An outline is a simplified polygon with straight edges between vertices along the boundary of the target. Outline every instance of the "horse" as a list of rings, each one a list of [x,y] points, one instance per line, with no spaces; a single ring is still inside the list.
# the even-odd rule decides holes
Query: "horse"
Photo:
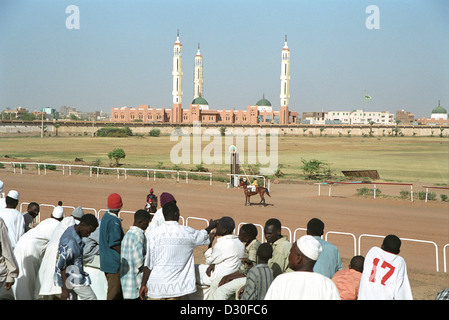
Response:
[[[247,206],[248,202],[250,206],[251,205],[250,198],[253,195],[259,194],[261,201],[258,203],[263,203],[264,206],[266,206],[265,198],[264,197],[265,193],[269,196],[271,197],[267,188],[258,186],[256,187],[256,191],[252,191],[251,188],[252,187],[249,187],[245,184],[243,184],[243,188],[245,196],[245,206]]]
[[[155,197],[155,195],[151,193],[147,195],[147,202],[145,206],[145,210],[146,210],[150,213],[155,213],[157,210],[157,206],[158,200],[156,195]]]

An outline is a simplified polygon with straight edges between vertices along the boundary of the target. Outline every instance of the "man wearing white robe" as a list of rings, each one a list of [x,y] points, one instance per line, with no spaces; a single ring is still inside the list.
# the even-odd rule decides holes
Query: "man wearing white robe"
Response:
[[[58,206],[53,210],[51,217],[42,221],[34,228],[25,233],[18,241],[14,250],[14,254],[18,263],[19,271],[19,276],[13,286],[14,296],[16,300],[33,300],[34,296],[35,284],[40,265],[48,243],[55,229],[60,223],[63,217],[64,212],[62,207]]]
[[[265,300],[340,300],[338,289],[331,279],[317,272],[313,272],[313,268],[322,250],[321,246],[317,239],[309,235],[305,235],[298,239],[292,246],[289,257],[289,268],[295,272],[287,272],[277,276],[270,286],[265,296]]]
[[[41,264],[39,270],[38,276],[36,280],[35,291],[35,299],[51,299],[55,296],[59,296],[61,293],[61,288],[54,284],[54,276],[57,253],[60,239],[65,230],[69,227],[79,223],[81,218],[84,214],[84,212],[80,206],[75,208],[71,216],[65,217],[55,229],[49,241]]]
[[[0,218],[2,218],[8,229],[8,232],[12,248],[15,248],[15,246],[20,237],[24,234],[25,230],[25,224],[23,216],[21,212],[16,209],[19,199],[19,193],[15,190],[10,190],[6,198],[6,208],[0,208]]]

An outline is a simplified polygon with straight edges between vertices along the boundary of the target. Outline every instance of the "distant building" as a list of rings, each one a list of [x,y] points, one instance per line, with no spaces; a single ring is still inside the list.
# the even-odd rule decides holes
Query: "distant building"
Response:
[[[396,111],[396,121],[400,121],[400,124],[411,124],[415,122],[415,119],[414,114],[404,110],[399,110],[401,111]]]
[[[387,111],[378,112],[358,110],[354,110],[352,111],[339,111],[317,112],[304,112],[301,118],[303,124],[336,124],[359,125],[369,125],[372,123],[376,124],[391,125],[395,124],[394,115]]]
[[[429,118],[418,118],[417,121],[419,124],[430,125],[449,125],[448,115],[447,110],[440,105],[440,101],[438,101],[438,106],[433,109],[431,113],[431,117]]]
[[[281,76],[280,111],[273,110],[271,103],[264,97],[254,105],[248,105],[246,110],[225,109],[219,110],[213,110],[209,108],[209,104],[203,96],[203,58],[201,54],[199,45],[195,57],[194,80],[194,100],[189,104],[188,109],[183,109],[182,104],[182,97],[183,93],[182,86],[182,45],[179,39],[179,31],[174,45],[173,66],[172,72],[173,80],[173,88],[172,92],[173,100],[173,104],[172,108],[155,108],[148,105],[141,105],[136,108],[127,107],[111,108],[111,121],[116,122],[141,121],[143,122],[186,123],[190,124],[196,121],[204,123],[231,124],[270,124],[274,123],[285,124],[297,122],[298,112],[289,112],[290,51],[287,44],[287,37],[281,52]]]

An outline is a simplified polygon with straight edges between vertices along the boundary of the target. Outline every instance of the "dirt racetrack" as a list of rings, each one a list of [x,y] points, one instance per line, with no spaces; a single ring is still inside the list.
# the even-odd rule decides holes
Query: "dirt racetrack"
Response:
[[[249,222],[263,226],[267,219],[277,217],[292,233],[284,232],[295,240],[305,233],[301,230],[294,231],[298,228],[305,228],[309,219],[316,217],[325,222],[325,233],[330,231],[349,233],[353,235],[328,233],[328,240],[338,246],[342,257],[344,268],[348,265],[350,259],[354,254],[358,254],[358,237],[363,234],[384,236],[392,233],[404,239],[415,239],[429,241],[424,243],[403,240],[401,254],[406,261],[414,298],[418,300],[433,300],[439,291],[449,286],[449,274],[444,272],[443,255],[443,247],[449,243],[449,203],[440,201],[432,202],[377,198],[373,199],[354,196],[357,186],[346,185],[333,188],[331,198],[327,193],[327,187],[321,188],[321,196],[318,198],[318,186],[311,184],[271,184],[266,207],[254,204],[245,208],[243,190],[234,188],[228,189],[225,183],[214,182],[211,187],[208,181],[182,181],[178,183],[168,179],[148,180],[138,177],[118,178],[114,175],[94,177],[87,175],[62,175],[56,172],[41,176],[34,173],[15,174],[10,172],[1,172],[0,178],[4,183],[4,193],[13,188],[20,192],[20,203],[35,201],[41,204],[56,204],[60,200],[67,206],[81,206],[98,210],[107,208],[106,199],[110,193],[117,192],[122,196],[124,204],[121,215],[125,232],[132,223],[132,213],[143,207],[149,188],[153,187],[158,196],[164,191],[172,193],[176,198],[185,222],[188,217],[196,217],[208,220],[228,216],[233,217],[237,225]],[[363,236],[361,242],[360,254],[365,255],[371,246],[380,246],[382,238]],[[189,219],[188,223],[192,228],[200,229],[206,226],[206,222]],[[50,215],[51,207],[41,207],[42,220]],[[196,262],[201,264],[203,248],[196,250]],[[258,196],[253,196],[252,203],[260,202]],[[66,209],[66,215],[71,213],[72,209]],[[436,271],[438,258],[439,273]],[[27,209],[23,204],[22,211]],[[259,240],[263,236],[260,231]]]

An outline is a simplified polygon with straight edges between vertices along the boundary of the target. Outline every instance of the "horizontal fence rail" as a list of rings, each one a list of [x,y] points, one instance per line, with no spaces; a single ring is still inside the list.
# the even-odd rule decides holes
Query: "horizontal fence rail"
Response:
[[[39,175],[41,175],[41,171],[43,170],[45,176],[47,173],[47,168],[60,167],[64,176],[67,169],[69,175],[72,175],[72,168],[87,169],[91,178],[95,173],[98,179],[100,172],[111,171],[115,171],[117,174],[117,178],[120,179],[121,173],[127,180],[128,172],[140,172],[145,173],[148,181],[150,178],[150,173],[152,173],[153,179],[156,182],[157,173],[163,174],[164,173],[176,174],[177,183],[180,181],[180,175],[185,175],[185,180],[187,184],[189,180],[189,175],[205,175],[209,176],[209,184],[212,185],[212,172],[201,172],[181,170],[156,169],[152,168],[147,169],[145,168],[116,168],[106,167],[92,166],[69,164],[46,163],[32,162],[13,162],[15,161],[6,162],[2,161],[1,164],[11,165],[13,172],[20,171],[20,174],[23,174],[23,169],[27,166],[36,166]]]

